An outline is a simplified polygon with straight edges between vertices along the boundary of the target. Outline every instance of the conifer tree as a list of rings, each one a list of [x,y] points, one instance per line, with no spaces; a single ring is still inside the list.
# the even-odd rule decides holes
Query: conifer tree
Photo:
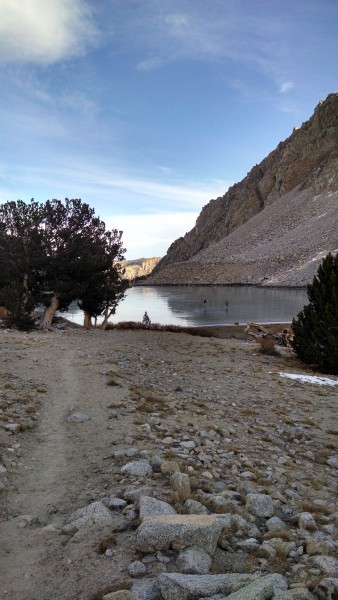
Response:
[[[106,321],[114,311],[119,301],[123,299],[126,286],[122,280],[122,274],[119,264],[123,259],[122,232],[115,229],[109,231],[91,207],[79,199],[66,199],[62,202],[58,200],[49,200],[42,205],[32,200],[28,205],[22,201],[10,202],[0,205],[0,301],[9,312],[10,323],[16,326],[30,324],[34,309],[41,305],[45,307],[40,323],[40,328],[49,328],[52,324],[55,312],[67,310],[70,303],[76,300],[82,303],[89,325],[91,317],[103,314]]]
[[[309,302],[292,322],[292,327],[294,335],[293,348],[300,359],[304,362],[312,365],[324,373],[338,374],[338,253],[334,256],[330,252],[323,260],[312,283],[307,286]]]

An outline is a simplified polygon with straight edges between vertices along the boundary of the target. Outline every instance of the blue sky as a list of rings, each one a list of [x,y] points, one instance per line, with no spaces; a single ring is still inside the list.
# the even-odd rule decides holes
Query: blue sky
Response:
[[[309,119],[319,101],[338,88],[338,1],[331,0],[0,0],[0,202],[19,199],[80,198],[91,205],[110,228],[122,229],[128,258],[163,255],[172,241],[192,228],[201,209],[212,198],[223,195],[230,185],[239,181],[279,143],[290,135],[293,127]]]

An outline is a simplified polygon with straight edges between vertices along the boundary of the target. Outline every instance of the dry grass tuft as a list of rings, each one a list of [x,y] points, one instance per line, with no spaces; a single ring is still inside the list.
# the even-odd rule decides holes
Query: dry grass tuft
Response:
[[[302,504],[302,509],[307,512],[320,514],[323,515],[330,515],[332,511],[329,507],[325,506],[321,506],[317,504],[313,503],[309,501],[303,501]]]
[[[149,325],[146,325],[140,322],[128,321],[120,322],[116,324],[110,324],[107,329],[108,330],[114,329],[123,330],[145,330],[165,332],[181,333],[185,333],[190,335],[204,337],[212,338],[217,337],[217,333],[213,331],[206,327],[183,327],[176,325],[162,325],[157,323],[153,323]]]
[[[109,534],[104,537],[100,542],[98,548],[98,553],[103,554],[105,553],[107,549],[111,548],[112,546],[116,545],[117,542],[116,537],[114,534]]]
[[[115,378],[111,377],[107,380],[106,385],[108,386],[117,387],[121,387],[121,385]]]
[[[274,356],[279,356],[279,353],[277,349],[276,342],[274,338],[270,336],[264,336],[259,339],[259,349],[260,353],[267,355]]]
[[[338,433],[338,429],[332,428],[328,428],[326,431],[327,434],[332,435],[336,435],[337,437]]]
[[[136,400],[138,403],[138,411],[141,413],[149,413],[154,412],[160,410],[167,410],[167,399],[150,390],[138,385],[130,385],[131,396],[132,400]]]

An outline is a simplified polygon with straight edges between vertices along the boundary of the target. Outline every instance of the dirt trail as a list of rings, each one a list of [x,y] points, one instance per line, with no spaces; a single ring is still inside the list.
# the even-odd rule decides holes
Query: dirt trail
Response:
[[[24,372],[31,374],[39,366],[39,375],[47,390],[39,424],[36,429],[21,434],[17,439],[21,444],[20,466],[15,484],[15,490],[7,499],[7,507],[10,515],[16,517],[2,523],[0,531],[1,544],[0,555],[0,597],[16,600],[39,600],[59,597],[68,598],[81,596],[73,595],[74,576],[69,577],[69,571],[63,562],[59,547],[59,564],[51,554],[58,550],[54,546],[54,537],[40,526],[48,525],[61,514],[68,514],[100,495],[106,482],[99,465],[111,446],[111,432],[107,429],[108,405],[126,394],[123,388],[106,388],[105,378],[99,371],[99,364],[93,369],[89,368],[92,360],[83,343],[83,338],[73,337],[70,350],[60,337],[68,334],[47,334],[40,336],[38,345],[26,351]],[[78,423],[67,423],[67,416],[75,411],[81,411],[89,416],[90,420]],[[23,527],[23,521],[20,515],[31,515],[38,517],[40,524]],[[17,366],[24,377],[20,364],[11,362],[12,372]],[[53,362],[48,359],[53,356]]]

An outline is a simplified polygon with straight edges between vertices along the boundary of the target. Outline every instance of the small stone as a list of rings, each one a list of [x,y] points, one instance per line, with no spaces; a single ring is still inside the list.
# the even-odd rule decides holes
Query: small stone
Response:
[[[151,516],[160,515],[175,515],[176,513],[175,509],[169,504],[152,497],[148,496],[141,496],[139,501],[140,517],[142,520],[147,517]]]
[[[185,511],[189,514],[208,514],[208,509],[201,503],[195,500],[191,499],[187,499],[184,504]]]
[[[24,515],[21,515],[16,518],[16,522],[17,522],[19,527],[25,527],[34,525],[38,525],[40,522],[39,517],[35,515],[26,514],[22,514]]]
[[[326,461],[329,466],[333,468],[338,469],[338,458],[337,456],[333,456],[329,458],[328,457],[327,461]]]
[[[128,503],[124,500],[120,498],[114,497],[112,497],[105,501],[104,500],[104,504],[109,508],[113,510],[119,510],[124,508],[127,504]]]
[[[5,430],[15,434],[19,433],[21,429],[21,425],[17,423],[7,423],[5,426]]]
[[[130,458],[133,457],[138,456],[139,452],[140,453],[138,449],[136,448],[127,448],[125,452],[125,455]]]
[[[170,436],[166,437],[162,440],[162,442],[163,444],[167,446],[171,446],[173,443],[173,438]]]
[[[312,531],[316,530],[317,528],[314,518],[312,514],[308,512],[303,512],[299,514],[298,519],[298,524],[301,529],[304,529]]]
[[[129,502],[134,503],[138,501],[139,501],[140,497],[144,495],[147,496],[148,494],[149,496],[152,491],[150,487],[149,486],[141,485],[129,485],[125,490],[123,494],[123,498]]]
[[[270,531],[283,531],[287,529],[287,525],[285,524],[283,520],[276,516],[272,517],[266,521],[266,526],[269,532]]]
[[[70,521],[69,523],[70,527],[75,527],[77,530],[83,527],[87,527],[91,525],[99,525],[100,527],[113,524],[114,518],[112,514],[105,505],[101,502],[94,502],[89,505],[85,507],[78,510],[70,516]]]
[[[276,537],[264,542],[260,548],[260,553],[266,551],[266,557],[274,557],[277,553],[279,557],[280,556],[287,557],[292,550],[296,550],[296,546],[295,542],[288,542],[284,541],[280,538]]]
[[[237,514],[233,514],[232,518],[232,522],[236,525],[238,529],[241,529],[245,531],[249,528],[249,526],[247,522],[241,515]]]
[[[255,478],[255,474],[251,471],[242,471],[244,472],[240,473],[240,477],[247,479],[253,479]]]
[[[249,538],[245,540],[237,542],[236,545],[236,549],[240,550],[244,552],[252,553],[256,553],[259,546],[258,541],[254,538]]]
[[[193,546],[182,551],[179,556],[177,560],[177,567],[179,572],[189,574],[205,574],[209,572],[211,566],[212,560],[209,554],[202,548],[197,546]]]
[[[338,578],[329,577],[321,580],[317,586],[314,591],[319,598],[324,599],[333,599],[338,598]]]
[[[148,460],[142,459],[144,460],[135,461],[128,463],[121,468],[121,474],[132,476],[137,476],[141,477],[150,474],[152,470],[151,466]]]
[[[257,494],[249,493],[246,498],[246,507],[249,512],[254,515],[260,517],[271,517],[274,511],[273,502],[271,496],[263,494]]]
[[[319,555],[311,557],[312,563],[316,566],[326,575],[333,577],[338,577],[338,560],[332,556]]]
[[[188,441],[184,441],[180,442],[180,446],[187,449],[191,449],[195,448],[196,445],[194,441],[192,440]]]
[[[257,578],[254,582],[227,596],[227,600],[265,600],[268,598],[275,598],[275,593],[281,591],[287,590],[288,584],[286,578],[279,574],[272,574]]]
[[[211,472],[209,471],[203,471],[201,474],[203,477],[211,480],[213,479],[213,476]]]
[[[178,462],[174,461],[163,461],[160,467],[160,470],[163,475],[170,475],[174,473],[175,472],[179,472],[180,468]]]
[[[68,416],[67,421],[67,422],[74,423],[78,423],[90,420],[90,417],[86,414],[82,412],[75,412]]]
[[[128,571],[130,576],[133,577],[139,577],[143,576],[147,573],[147,569],[145,565],[140,561],[133,561],[128,567]]]
[[[225,496],[219,495],[215,495],[211,497],[212,507],[212,508],[215,512],[220,513],[223,511],[224,513],[228,512],[229,508],[229,500],[224,497]],[[231,505],[231,500],[230,503]]]
[[[306,553],[311,556],[316,555],[330,555],[335,553],[335,544],[330,540],[324,540],[313,538],[308,538],[306,541]]]

